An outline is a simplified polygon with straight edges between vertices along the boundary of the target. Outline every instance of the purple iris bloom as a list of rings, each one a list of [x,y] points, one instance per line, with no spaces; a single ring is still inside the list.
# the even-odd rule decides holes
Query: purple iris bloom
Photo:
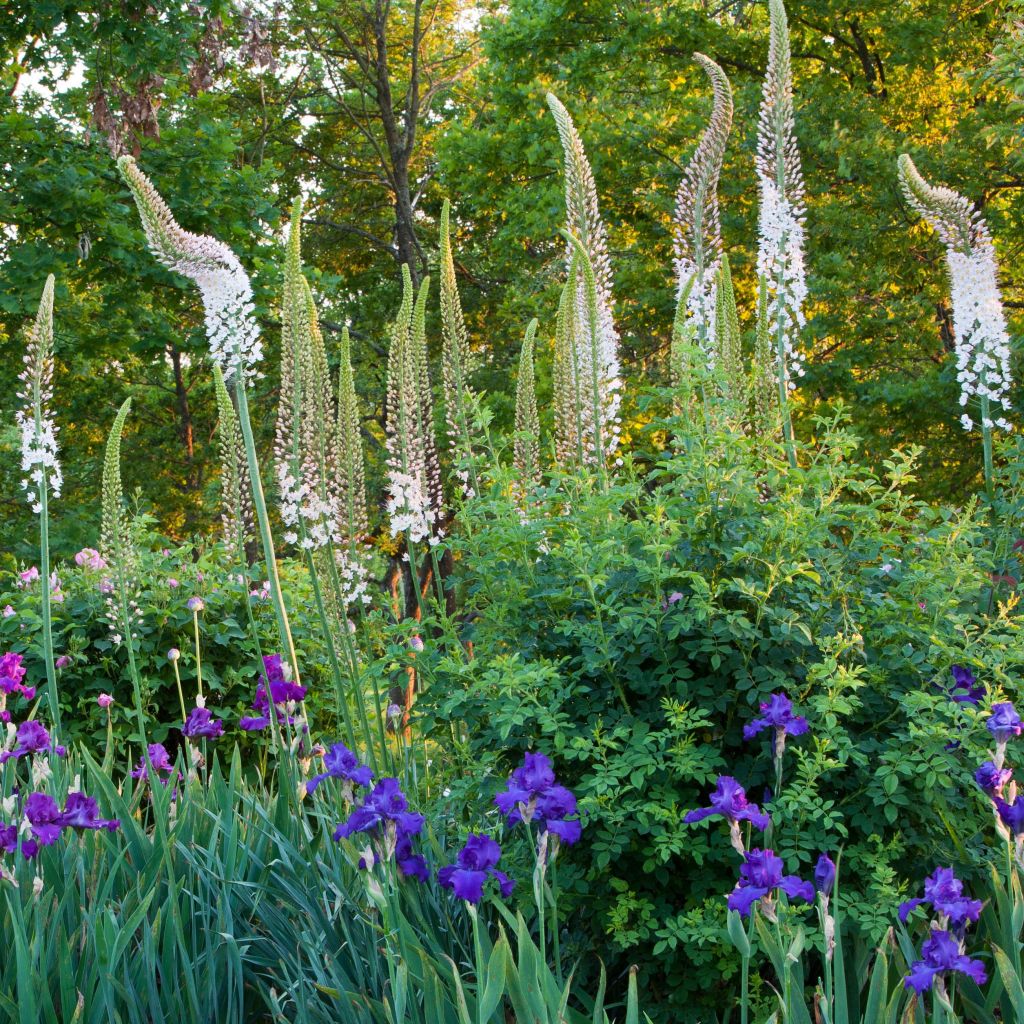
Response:
[[[348,838],[358,832],[373,833],[393,822],[398,835],[418,835],[424,823],[423,815],[408,812],[408,803],[396,778],[384,778],[379,781],[360,807],[353,811],[347,821],[338,826],[334,834],[334,839]]]
[[[536,821],[540,832],[547,831],[557,836],[562,842],[570,845],[580,838],[583,824],[579,821],[577,800],[570,790],[558,784],[550,760],[544,754],[527,752],[522,766],[513,771],[504,790],[496,795],[494,801],[512,826],[522,821]]]
[[[1005,744],[1009,739],[1020,735],[1024,726],[1012,703],[1002,702],[993,705],[986,726],[998,743]]]
[[[1004,786],[1012,779],[1012,770],[1008,768],[999,768],[991,761],[986,761],[974,772],[974,779],[981,790],[992,799],[1002,798]]]
[[[779,888],[790,898],[811,902],[814,898],[814,886],[794,875],[783,876],[784,865],[783,860],[770,850],[751,850],[744,854],[745,861],[740,870],[740,877],[736,887],[728,897],[727,905],[730,910],[737,910],[743,918],[749,916],[753,904],[763,898],[768,897]]]
[[[224,732],[223,722],[213,720],[210,709],[196,706],[189,713],[187,719],[182,728],[183,735],[192,738],[217,738],[222,736]]]
[[[1024,800],[1017,800],[1013,804],[1009,804],[996,796],[995,804],[1000,819],[1015,836],[1024,835]]]
[[[18,844],[18,829],[16,825],[6,825],[0,824],[0,850],[10,854],[16,851]]]
[[[297,702],[305,699],[307,688],[291,682],[286,677],[281,654],[263,656],[265,679],[258,684],[253,702],[251,707],[260,714],[239,719],[239,726],[246,731],[256,731],[264,729],[270,724],[271,702],[273,703],[278,722],[286,720],[290,724],[294,719],[282,713],[281,707],[289,702]]]
[[[976,685],[976,680],[974,674],[968,667],[954,664],[951,668],[951,674],[953,678],[953,685],[945,691],[955,703],[977,706],[987,693],[983,684]]]
[[[120,828],[120,822],[116,820],[108,820],[99,818],[97,800],[79,792],[72,792],[68,794],[64,812],[58,818],[58,824],[64,827],[89,830],[105,829],[111,831]]]
[[[13,750],[0,753],[0,765],[12,758],[19,758],[28,754],[43,752],[50,749],[50,737],[46,729],[38,722],[34,720],[27,720],[18,726],[16,737],[16,745]]]
[[[762,714],[743,728],[744,739],[749,740],[766,728],[774,728],[778,737],[788,735],[797,736],[807,732],[809,727],[807,721],[804,717],[793,714],[793,704],[785,694],[777,693],[771,695],[769,701],[758,705]]]
[[[698,822],[706,818],[719,815],[732,823],[747,819],[762,832],[766,829],[770,820],[768,815],[761,812],[757,804],[749,803],[744,790],[735,779],[729,776],[720,776],[716,783],[716,787],[710,798],[711,803],[709,807],[693,810],[686,813],[683,820],[687,823]]]
[[[952,868],[938,868],[924,881],[924,898],[915,898],[901,903],[898,912],[900,921],[906,922],[910,912],[918,906],[929,903],[937,914],[947,917],[952,924],[959,926],[971,921],[977,921],[983,907],[983,901],[970,899],[963,895],[963,882],[956,878]]]
[[[359,786],[367,787],[372,783],[373,773],[369,767],[361,763],[358,757],[342,743],[335,743],[324,756],[324,766],[328,770],[311,778],[306,784],[306,792],[311,795],[326,778],[342,779]]]
[[[8,652],[0,657],[0,692],[9,695],[15,692],[21,692],[26,689],[22,684],[27,671],[23,666],[23,655],[12,652]]]
[[[497,879],[502,898],[510,898],[515,882],[495,867],[501,858],[501,846],[489,836],[471,833],[461,851],[457,854],[456,864],[441,868],[438,873],[438,880],[441,886],[452,890],[457,897],[474,904],[479,903],[483,895],[483,885],[489,877]]]
[[[170,774],[173,770],[173,765],[167,750],[162,744],[155,743],[148,746],[149,759],[158,775],[162,772]],[[132,778],[147,778],[147,765],[146,760],[144,756],[140,761],[138,767],[130,773]],[[162,780],[166,786],[170,779]]]
[[[833,889],[836,877],[836,865],[826,853],[822,853],[819,857],[814,870],[814,885],[816,890],[824,896],[828,897]]]
[[[60,809],[56,802],[49,795],[41,793],[31,793],[25,803],[25,814],[30,824],[32,833],[41,845],[52,845],[60,835]]]
[[[910,972],[904,980],[904,987],[913,989],[919,994],[923,994],[930,989],[936,976],[952,972],[957,972],[967,975],[979,985],[983,985],[987,979],[986,972],[982,963],[963,954],[960,944],[948,931],[933,929],[930,937],[922,946],[922,959],[911,964]]]
[[[395,852],[395,859],[402,876],[415,878],[422,882],[427,882],[429,878],[429,872],[425,859],[414,851],[411,834],[405,833],[398,836]]]

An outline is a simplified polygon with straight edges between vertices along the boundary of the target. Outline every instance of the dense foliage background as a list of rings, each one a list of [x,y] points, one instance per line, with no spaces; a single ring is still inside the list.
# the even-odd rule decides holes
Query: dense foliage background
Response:
[[[208,526],[215,514],[214,401],[202,349],[200,303],[145,256],[110,154],[135,151],[189,229],[214,232],[234,247],[253,276],[268,345],[274,349],[281,212],[298,191],[307,193],[306,247],[330,343],[343,321],[351,324],[368,440],[380,437],[386,326],[397,302],[399,261],[412,255],[417,276],[435,268],[440,199],[453,199],[459,284],[498,422],[511,418],[510,371],[528,318],[541,315],[539,373],[547,375],[560,244],[553,229],[561,210],[557,139],[549,129],[543,91],[554,87],[571,109],[586,141],[610,233],[627,373],[640,382],[663,379],[672,307],[669,218],[674,191],[709,110],[708,90],[691,52],[701,50],[720,62],[732,79],[738,111],[722,181],[725,238],[749,324],[754,306],[750,256],[756,203],[752,164],[754,114],[765,57],[765,14],[760,5],[531,0],[495,6],[455,2],[374,4],[305,0],[264,7],[158,1],[151,4],[10,3],[0,13],[4,81],[0,90],[0,224],[0,336],[3,394],[12,397],[22,329],[47,271],[57,275],[57,389],[62,404],[69,497],[77,509],[95,509],[97,452],[104,424],[127,393],[135,398],[137,455],[125,469],[129,491],[144,479],[146,504],[168,534],[182,539]],[[1011,317],[1023,302],[1020,4],[924,0],[897,5],[806,0],[790,5],[799,133],[809,191],[810,359],[797,410],[804,422],[824,403],[845,397],[869,462],[878,466],[896,444],[920,443],[922,492],[961,501],[977,480],[979,458],[956,424],[950,316],[939,247],[909,214],[895,184],[894,156],[908,149],[929,177],[950,183],[982,208],[996,238]],[[23,554],[26,519],[5,475],[0,549]],[[56,545],[65,553],[95,539],[96,518],[88,513],[55,519]],[[276,360],[258,387],[272,399]],[[387,43],[385,63],[375,64],[378,38]],[[8,426],[0,439],[13,452],[17,438]],[[3,421],[10,425],[14,405],[2,401]]]

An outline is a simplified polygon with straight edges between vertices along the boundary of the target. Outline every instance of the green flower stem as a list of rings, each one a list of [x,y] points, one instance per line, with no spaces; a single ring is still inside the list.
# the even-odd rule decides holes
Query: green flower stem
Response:
[[[199,612],[196,608],[193,612],[194,636],[196,659],[197,685],[197,693],[199,698],[203,697],[201,658],[201,651],[199,621]]]
[[[307,548],[305,552],[307,566],[311,581],[318,615],[319,616],[334,680],[339,710],[343,720],[347,740],[352,748],[356,747],[355,736],[342,681],[342,672],[339,663],[333,634],[324,603],[319,577],[311,550]],[[342,629],[346,629],[348,624],[343,624]]]
[[[249,414],[246,389],[243,374],[239,369],[236,373],[236,392],[240,429],[243,437],[255,509],[259,527],[267,575],[279,629],[281,642],[293,673],[293,681],[297,684],[301,683],[297,659],[280,582],[272,533],[270,527],[259,464]]]
[[[54,657],[52,631],[52,610],[50,588],[50,564],[48,514],[48,487],[45,473],[39,487],[40,515],[41,610],[42,614],[42,642],[47,684],[47,701],[50,709],[53,728],[59,737],[62,732]],[[38,401],[34,403],[37,435],[41,430],[41,418],[40,405]]]
[[[172,661],[180,704],[183,724],[187,718],[186,704],[184,700],[180,674],[177,663],[179,659],[175,658]]]

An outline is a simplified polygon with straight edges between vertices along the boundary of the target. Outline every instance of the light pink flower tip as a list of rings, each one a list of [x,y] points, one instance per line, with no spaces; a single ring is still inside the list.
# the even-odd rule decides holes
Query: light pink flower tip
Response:
[[[3,610],[2,614],[4,618],[12,617],[16,614],[15,610],[12,605],[7,605]]]
[[[105,709],[110,707],[114,703],[114,699],[112,695],[104,693],[101,693],[97,698],[97,703],[100,708]]]
[[[31,583],[39,579],[40,575],[38,568],[34,566],[18,574],[22,583],[25,584]]]
[[[59,669],[63,669],[67,667],[72,663],[70,657],[66,655],[62,655],[55,660],[55,667]]]
[[[170,577],[167,581],[169,588],[176,588],[180,585],[178,580],[176,578]]]
[[[106,563],[97,550],[90,548],[84,548],[74,556],[74,560],[77,565],[81,567],[87,567],[94,570],[99,570],[106,567]]]

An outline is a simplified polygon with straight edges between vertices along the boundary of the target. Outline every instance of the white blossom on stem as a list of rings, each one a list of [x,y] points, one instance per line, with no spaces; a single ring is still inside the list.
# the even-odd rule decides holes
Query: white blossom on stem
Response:
[[[993,241],[986,223],[967,198],[947,187],[930,185],[919,173],[909,155],[903,154],[898,161],[899,181],[908,202],[936,231],[945,246],[951,293],[957,374],[960,389],[961,423],[965,430],[974,429],[975,421],[968,409],[976,403],[982,407],[981,426],[988,431],[995,427],[1010,431],[1011,425],[1002,413],[1010,411],[1009,389],[1011,385],[1010,344],[998,280],[998,266]]]

